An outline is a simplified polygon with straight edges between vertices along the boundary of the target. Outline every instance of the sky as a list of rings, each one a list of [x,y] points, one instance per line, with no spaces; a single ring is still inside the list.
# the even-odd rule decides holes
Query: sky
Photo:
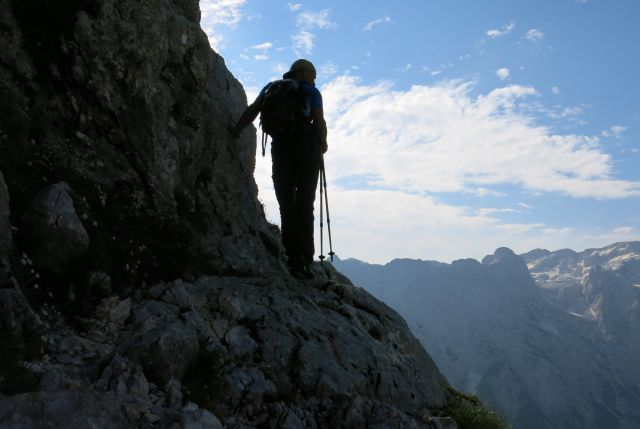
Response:
[[[398,257],[447,262],[464,258],[480,259],[503,245],[520,254],[536,248],[583,250],[622,241],[640,240],[640,30],[640,2],[634,0],[428,0],[384,1],[372,0],[293,2],[273,0],[201,0],[202,26],[212,46],[246,90],[249,103],[267,82],[280,78],[296,58],[307,58],[316,65],[329,133],[329,150],[325,156],[333,248],[338,256],[382,264]],[[270,178],[271,161],[257,154],[255,177],[269,221],[279,224],[278,208]],[[324,254],[328,251],[325,219]],[[319,254],[318,226],[315,243]]]

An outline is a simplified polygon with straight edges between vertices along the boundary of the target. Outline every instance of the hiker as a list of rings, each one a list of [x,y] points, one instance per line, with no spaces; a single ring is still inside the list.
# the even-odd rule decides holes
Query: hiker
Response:
[[[327,130],[323,112],[322,95],[315,86],[316,70],[312,63],[304,59],[299,59],[292,64],[289,71],[283,75],[283,80],[269,83],[262,90],[254,102],[249,105],[238,121],[230,130],[233,137],[238,138],[243,129],[253,122],[260,112],[263,131],[272,136],[272,177],[275,191],[280,210],[282,239],[288,258],[288,264],[291,274],[299,278],[313,278],[309,268],[314,256],[314,201],[323,154],[327,151]],[[277,110],[290,108],[287,103],[298,103],[300,107],[295,107],[295,119],[287,121],[286,125],[268,123],[271,117],[277,116]],[[289,98],[276,95],[282,87],[295,88],[290,91],[295,95]],[[274,106],[273,100],[277,100]]]

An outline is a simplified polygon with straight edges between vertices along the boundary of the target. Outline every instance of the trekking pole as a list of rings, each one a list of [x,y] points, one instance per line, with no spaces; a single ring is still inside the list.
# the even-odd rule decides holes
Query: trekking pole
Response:
[[[320,190],[320,248],[321,246],[319,258],[322,263],[326,257],[323,254],[323,195],[322,176],[322,172],[319,176]]]
[[[329,254],[331,262],[333,262],[333,257],[335,253],[333,252],[332,247],[332,240],[330,224],[329,206],[328,201],[327,183],[326,178],[326,173],[324,163],[324,159],[322,159],[321,170],[321,186],[324,182],[324,196],[326,208],[327,220],[327,224],[329,243],[330,249]]]

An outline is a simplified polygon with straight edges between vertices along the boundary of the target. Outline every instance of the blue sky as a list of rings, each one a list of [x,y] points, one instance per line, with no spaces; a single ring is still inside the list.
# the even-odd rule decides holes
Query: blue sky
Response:
[[[636,80],[640,74],[640,3],[635,0],[516,0],[339,1],[291,2],[269,0],[201,0],[202,24],[212,45],[244,87],[251,102],[263,84],[280,77],[294,59],[305,57],[316,64],[329,128],[329,151],[326,156],[334,247],[339,256],[381,262],[403,257],[448,261],[469,257],[479,258],[503,245],[521,253],[539,247],[550,249],[600,247],[615,241],[640,240],[640,86]],[[256,179],[269,219],[278,224],[277,206],[270,181],[270,159],[259,159],[256,164]]]

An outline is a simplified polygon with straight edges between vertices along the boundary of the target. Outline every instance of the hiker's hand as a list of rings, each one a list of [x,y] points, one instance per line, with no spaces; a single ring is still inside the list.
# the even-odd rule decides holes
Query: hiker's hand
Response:
[[[322,152],[323,154],[327,152],[328,148],[328,145],[326,141],[324,142],[322,142],[321,145]]]

